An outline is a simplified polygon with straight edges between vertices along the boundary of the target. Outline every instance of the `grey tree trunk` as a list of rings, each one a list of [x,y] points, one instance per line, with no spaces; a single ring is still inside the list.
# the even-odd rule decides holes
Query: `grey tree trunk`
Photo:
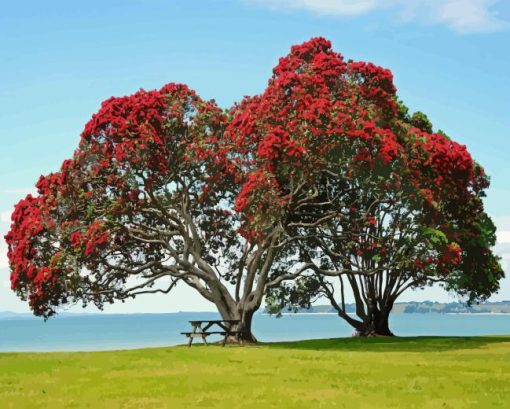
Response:
[[[219,286],[213,290],[213,301],[217,308],[223,320],[240,320],[239,324],[232,327],[232,331],[239,331],[239,333],[233,336],[227,337],[227,343],[253,343],[258,342],[252,332],[252,324],[253,316],[259,306],[258,303],[249,303],[242,300],[236,302],[231,296],[227,289]]]
[[[252,321],[255,310],[250,310],[242,308],[239,304],[237,309],[228,312],[228,314],[221,314],[223,319],[228,320],[240,320],[239,324],[232,327],[232,331],[238,331],[238,333],[227,338],[227,343],[235,344],[240,343],[256,343],[257,341],[256,337],[252,334]]]
[[[374,308],[367,314],[362,321],[356,321],[355,323],[349,322],[355,328],[357,336],[395,336],[389,328],[389,316],[391,309],[385,308],[384,310],[380,310],[376,308]]]

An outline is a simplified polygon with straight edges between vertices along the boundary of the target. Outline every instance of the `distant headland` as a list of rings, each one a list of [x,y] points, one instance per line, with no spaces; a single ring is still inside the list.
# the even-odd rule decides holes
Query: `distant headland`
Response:
[[[403,302],[395,304],[392,311],[394,313],[441,313],[446,314],[450,313],[467,314],[510,314],[510,300],[495,302],[487,302],[468,306],[464,303],[459,302],[443,303],[431,301],[415,302]],[[289,310],[281,311],[284,313],[311,313],[322,314],[329,313],[336,314],[335,309],[329,305],[318,305],[313,306],[308,309]],[[348,313],[355,313],[355,304],[346,304],[346,309]]]

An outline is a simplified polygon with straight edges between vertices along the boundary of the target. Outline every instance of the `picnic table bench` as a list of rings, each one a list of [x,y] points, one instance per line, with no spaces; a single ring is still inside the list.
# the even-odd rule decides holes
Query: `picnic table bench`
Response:
[[[240,343],[239,335],[244,331],[232,331],[232,327],[240,323],[240,320],[194,320],[189,322],[192,327],[192,332],[181,332],[181,334],[189,338],[188,346],[191,347],[194,338],[202,338],[203,342],[207,345],[206,337],[210,335],[223,335],[223,339],[222,346],[224,346],[229,336],[236,336]],[[217,329],[215,328],[211,331],[212,326],[220,327]]]

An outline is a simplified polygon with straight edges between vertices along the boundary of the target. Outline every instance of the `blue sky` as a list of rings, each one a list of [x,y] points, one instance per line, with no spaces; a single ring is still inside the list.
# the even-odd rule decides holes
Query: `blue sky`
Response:
[[[13,205],[32,189],[39,175],[58,169],[61,162],[72,155],[83,126],[105,98],[133,93],[139,88],[154,89],[168,82],[185,82],[205,98],[214,98],[225,109],[244,96],[261,92],[279,57],[285,55],[291,46],[315,36],[323,36],[331,40],[335,49],[347,58],[370,61],[393,70],[399,95],[411,109],[424,111],[436,126],[466,146],[491,176],[492,184],[485,205],[499,227],[497,251],[503,258],[505,269],[510,274],[510,137],[510,2],[491,0],[211,0],[204,1],[118,0],[77,2],[49,1],[4,2],[0,16],[0,141],[2,156],[0,163],[0,234],[6,234]],[[197,295],[182,289],[167,298],[144,298],[109,309],[113,311],[165,311],[211,309]],[[0,245],[0,310],[27,310],[7,288],[8,275],[4,241]],[[451,296],[437,289],[407,293],[404,299],[425,299],[450,300]],[[510,279],[506,279],[499,294],[492,299],[510,299]]]

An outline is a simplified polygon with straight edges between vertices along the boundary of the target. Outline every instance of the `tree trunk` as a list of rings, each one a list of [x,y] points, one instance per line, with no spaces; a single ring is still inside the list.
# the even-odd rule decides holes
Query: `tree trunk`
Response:
[[[223,319],[228,320],[238,320],[242,321],[239,324],[232,327],[232,331],[240,331],[240,333],[228,337],[226,342],[230,344],[256,343],[258,341],[253,334],[251,329],[252,325],[252,321],[255,310],[248,310],[243,308],[241,302],[237,309],[226,314],[221,314]]]
[[[252,322],[253,316],[258,307],[259,306],[252,306],[242,300],[236,303],[230,296],[229,294],[222,291],[215,291],[214,302],[223,320],[240,320],[239,324],[232,327],[232,331],[240,331],[240,333],[232,336],[229,336],[226,341],[228,343],[255,343],[258,341],[252,333]]]
[[[375,331],[376,335],[385,336],[394,336],[394,335],[389,328],[389,315],[391,310],[390,309],[386,309],[382,311],[377,310],[375,316]]]
[[[389,328],[389,314],[392,309],[387,309],[381,310],[377,309],[373,309],[369,315],[368,313],[366,319],[359,323],[355,328],[358,336],[366,337],[375,336],[394,336],[394,335]]]
[[[244,309],[241,313],[241,321],[240,325],[235,329],[238,331],[243,331],[239,335],[239,340],[243,343],[254,343],[258,342],[252,332],[252,323],[253,317],[255,310]]]

